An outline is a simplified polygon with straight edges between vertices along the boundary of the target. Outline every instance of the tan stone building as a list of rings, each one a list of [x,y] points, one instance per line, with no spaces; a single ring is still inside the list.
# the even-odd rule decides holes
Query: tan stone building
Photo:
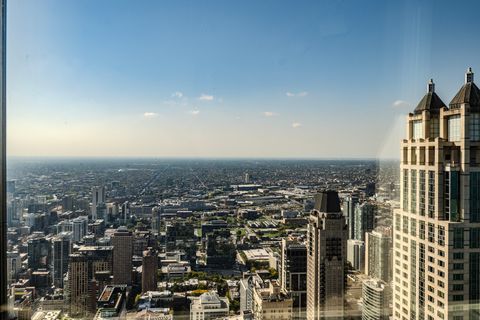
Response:
[[[282,290],[280,284],[276,281],[272,281],[270,282],[266,282],[264,286],[256,285],[253,289],[253,315],[255,320],[288,320],[293,318],[293,299]]]
[[[223,297],[219,297],[216,292],[211,291],[202,294],[198,297],[191,298],[192,301],[190,307],[190,320],[201,320],[220,319],[229,315],[229,302],[228,298]]]
[[[66,288],[69,293],[70,309],[70,313],[74,315],[84,314],[90,314],[95,312],[96,302],[97,295],[99,291],[103,290],[96,279],[97,274],[104,272],[110,273],[112,269],[112,253],[113,247],[109,246],[98,247],[92,246],[83,246],[79,248],[78,253],[69,255],[68,282],[68,288]]]
[[[477,308],[480,296],[480,91],[473,81],[473,73],[470,68],[465,75],[465,83],[447,107],[437,95],[433,81],[429,82],[427,92],[414,111],[407,118],[407,137],[401,144],[402,151],[401,174],[401,209],[394,211],[393,319],[450,319],[455,320],[480,318]]]

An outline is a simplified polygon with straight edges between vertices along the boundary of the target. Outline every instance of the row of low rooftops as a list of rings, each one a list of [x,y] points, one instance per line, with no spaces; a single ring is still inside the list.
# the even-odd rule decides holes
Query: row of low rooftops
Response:
[[[449,108],[446,105],[435,92],[435,84],[431,78],[428,84],[426,95],[422,99],[414,110],[413,114],[420,114],[424,111],[428,111],[431,113],[438,113],[441,109],[455,109],[460,108],[463,104],[468,104],[471,108],[480,110],[480,90],[473,81],[474,79],[474,74],[471,67],[467,71],[465,74],[465,83],[456,94],[449,104]]]

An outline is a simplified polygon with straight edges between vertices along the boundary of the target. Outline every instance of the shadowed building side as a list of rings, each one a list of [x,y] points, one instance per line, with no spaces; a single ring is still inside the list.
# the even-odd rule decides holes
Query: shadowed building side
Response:
[[[337,191],[323,191],[315,196],[315,208],[310,214],[308,227],[307,258],[307,319],[311,320],[323,318],[336,319],[343,319],[344,315],[345,271],[347,248],[346,244],[348,233],[344,215],[341,211],[339,198]]]
[[[113,280],[114,284],[119,284],[132,285],[132,268],[133,246],[133,236],[131,232],[125,227],[119,227],[113,236],[111,242],[114,248],[113,253]]]

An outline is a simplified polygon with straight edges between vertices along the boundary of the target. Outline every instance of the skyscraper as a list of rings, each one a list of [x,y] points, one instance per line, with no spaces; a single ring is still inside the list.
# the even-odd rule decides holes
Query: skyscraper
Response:
[[[363,302],[362,311],[362,320],[388,320],[390,316],[390,310],[391,292],[390,288],[388,284],[380,280],[376,279],[369,279],[363,281],[362,286],[362,298]]]
[[[365,239],[365,233],[373,230],[374,226],[377,209],[375,204],[368,202],[364,202],[360,204],[357,203],[355,207],[354,222],[354,234],[353,239],[364,241]]]
[[[257,275],[259,274],[244,273],[244,278],[240,279],[239,283],[240,305],[240,311],[242,315],[248,314],[252,312],[253,308],[253,288],[257,282],[261,281],[261,278]]]
[[[143,252],[142,265],[142,292],[153,291],[157,290],[157,280],[158,264],[158,260],[157,251],[150,248]]]
[[[105,187],[103,186],[96,186],[92,188],[92,197],[91,214],[92,220],[96,220],[98,218],[97,213],[97,206],[104,204],[106,200],[105,195]]]
[[[391,228],[379,228],[371,232],[366,232],[365,251],[365,273],[371,277],[374,278],[380,279],[386,282],[390,282],[392,275],[392,245]]]
[[[87,256],[80,254],[73,254],[69,256],[69,264],[68,279],[70,298],[70,312],[74,315],[84,312],[84,307],[88,302],[88,283],[89,279],[88,274],[88,265]]]
[[[133,245],[133,236],[131,232],[125,227],[119,227],[114,234],[112,238],[111,243],[114,247],[113,254],[113,280],[114,284],[122,284],[131,285],[132,277],[132,267]]]
[[[347,240],[347,260],[351,265],[353,268],[359,271],[364,271],[365,261],[365,245],[364,241],[352,239],[348,239],[350,240]]]
[[[48,268],[50,264],[51,254],[51,245],[50,241],[45,238],[42,233],[34,233],[28,241],[28,248],[27,246],[28,254],[28,267],[32,269],[32,270],[36,270],[40,268]]]
[[[80,216],[71,220],[72,226],[73,241],[79,241],[87,234],[88,228],[88,217],[84,216]]]
[[[94,312],[95,306],[96,295],[104,289],[98,286],[97,277],[103,277],[105,273],[110,273],[112,269],[112,256],[113,246],[107,246],[97,247],[95,246],[81,246],[77,253],[69,255],[68,278],[68,291],[70,303],[70,312],[74,315],[85,315]]]
[[[465,75],[465,83],[451,101],[448,108],[436,94],[433,81],[428,82],[428,91],[413,112],[407,116],[407,137],[401,144],[402,155],[401,170],[401,209],[394,211],[394,319],[480,319],[478,311],[480,299],[480,117],[480,89],[473,83],[473,73],[470,67]]]
[[[281,287],[283,291],[288,292],[293,299],[293,319],[301,319],[305,318],[306,306],[307,282],[307,249],[305,244],[293,239],[282,239],[282,251],[281,262],[279,271]]]
[[[310,214],[308,227],[307,262],[307,319],[312,320],[316,320],[326,316],[330,319],[343,319],[344,310],[345,273],[347,229],[345,222],[345,218],[341,211],[339,198],[336,191],[323,191],[315,196],[315,208]]]
[[[354,194],[351,194],[344,199],[344,203],[343,207],[345,216],[347,217],[348,231],[348,239],[354,239],[355,231],[355,208],[357,203],[358,205],[359,200],[358,196]]]
[[[7,253],[7,268],[8,282],[10,283],[16,280],[18,271],[20,271],[22,265],[20,253],[17,251],[10,251],[8,252]]]
[[[63,288],[63,282],[64,276],[68,270],[68,265],[70,252],[71,238],[71,233],[61,233],[52,239],[52,249],[53,271],[53,282],[56,288]]]

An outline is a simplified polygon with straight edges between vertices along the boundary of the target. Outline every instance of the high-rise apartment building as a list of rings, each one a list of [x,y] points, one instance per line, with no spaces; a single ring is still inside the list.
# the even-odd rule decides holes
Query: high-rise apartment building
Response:
[[[81,254],[71,254],[69,257],[68,286],[69,297],[70,305],[70,312],[74,315],[78,314],[83,312],[85,306],[88,302],[89,299],[88,294],[88,284],[89,280],[88,273],[88,262],[87,257]]]
[[[347,260],[351,265],[354,269],[362,272],[364,271],[365,261],[365,245],[364,241],[352,239],[348,239],[350,240],[347,240]]]
[[[52,249],[53,271],[53,283],[55,287],[59,288],[63,288],[63,283],[64,275],[67,273],[68,269],[69,258],[71,245],[71,233],[61,233],[52,239]]]
[[[105,204],[106,200],[106,191],[104,186],[96,186],[92,188],[92,195],[91,214],[92,220],[96,220],[98,218],[97,211],[97,207],[100,205]]]
[[[114,248],[113,253],[113,280],[114,284],[122,284],[131,285],[132,277],[132,268],[133,246],[133,236],[131,232],[125,227],[119,227],[113,235],[111,242]]]
[[[473,73],[469,67],[465,77],[465,82],[447,107],[435,92],[433,80],[429,82],[427,92],[416,108],[407,118],[407,137],[401,144],[402,157],[401,168],[401,209],[394,211],[394,291],[393,296],[394,308],[393,313],[394,319],[479,319],[480,283],[480,90],[473,82]]]
[[[80,216],[71,220],[71,222],[72,236],[74,241],[78,241],[82,240],[85,235],[87,234],[88,228],[88,217],[84,216]]]
[[[113,247],[109,246],[83,246],[79,248],[77,253],[70,254],[69,258],[68,275],[68,286],[67,290],[70,303],[70,312],[74,315],[91,315],[95,310],[96,295],[104,289],[99,284],[98,278],[103,277],[106,273],[111,275],[112,265]]]
[[[8,252],[7,253],[7,278],[9,284],[17,279],[17,274],[21,269],[22,264],[22,260],[19,252],[17,251],[10,251]]]
[[[363,303],[362,308],[362,320],[387,320],[390,318],[391,310],[390,306],[391,300],[391,291],[390,286],[386,283],[380,280],[376,279],[369,279],[363,281],[362,286],[362,299]]]
[[[244,273],[244,278],[240,279],[239,284],[240,306],[240,311],[242,315],[251,313],[253,309],[253,288],[255,284],[256,280],[259,276],[255,274],[253,275]]]
[[[289,293],[293,300],[293,319],[301,319],[305,318],[306,308],[307,280],[307,249],[305,244],[293,239],[282,239],[282,251],[279,272],[281,288],[284,291]]]
[[[348,233],[348,239],[354,239],[355,231],[355,208],[359,201],[359,197],[355,194],[351,194],[344,199],[343,206],[344,215],[347,217]]]
[[[31,235],[27,243],[28,245],[27,249],[28,251],[28,267],[34,270],[42,268],[47,268],[50,266],[51,254],[51,245],[50,241],[43,236],[43,233],[37,232]]]
[[[142,292],[153,291],[157,291],[157,284],[158,262],[158,258],[157,251],[151,248],[149,248],[143,252],[142,265]]]
[[[353,239],[364,241],[365,239],[365,233],[370,231],[374,229],[375,223],[375,219],[377,208],[375,204],[370,202],[364,202],[360,204],[356,204],[355,208],[354,219],[354,234]]]
[[[316,320],[325,317],[332,319],[343,319],[344,311],[345,274],[346,254],[347,227],[345,223],[345,218],[341,211],[339,198],[337,191],[323,191],[315,196],[315,208],[310,214],[307,234],[308,238],[307,249],[307,319],[312,320]]]
[[[386,282],[390,282],[392,277],[392,245],[391,228],[378,228],[370,232],[366,232],[365,251],[365,272],[369,277],[380,279]]]

